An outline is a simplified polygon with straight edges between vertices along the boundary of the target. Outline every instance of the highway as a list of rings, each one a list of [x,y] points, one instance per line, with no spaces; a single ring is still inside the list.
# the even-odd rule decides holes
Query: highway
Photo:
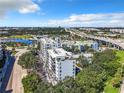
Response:
[[[90,39],[99,41],[103,41],[107,43],[110,43],[115,46],[115,48],[119,49],[124,50],[124,40],[122,39],[115,39],[103,37],[99,37],[91,35],[88,35],[82,32],[80,32],[77,30],[74,31],[74,28],[72,32],[72,30],[65,29],[66,31],[71,33],[71,34],[79,36],[85,38],[83,37]]]

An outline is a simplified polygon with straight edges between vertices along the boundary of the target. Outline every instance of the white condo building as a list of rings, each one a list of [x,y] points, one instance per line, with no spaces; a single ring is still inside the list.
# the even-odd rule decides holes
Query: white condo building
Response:
[[[61,48],[56,48],[54,49],[48,50],[48,66],[51,72],[52,77],[54,77],[57,81],[62,80],[66,77],[68,76],[75,77],[75,61],[72,57],[72,54],[69,52],[68,52]]]
[[[72,53],[68,52],[61,48],[62,47],[61,40],[61,39],[57,37],[56,39],[55,37],[55,40],[48,38],[44,37],[46,38],[41,38],[40,41],[41,51],[40,49],[41,54],[40,55],[43,60],[45,64],[44,67],[47,68],[48,76],[53,79],[50,81],[57,81],[62,80],[67,76],[75,77],[75,61],[72,57]]]
[[[54,41],[53,39],[46,37],[42,38],[40,40],[40,48],[42,57],[45,62],[47,59],[46,60],[47,56],[47,51],[48,49],[52,49],[56,47],[56,48],[60,48],[62,46],[61,43],[61,39],[57,37],[57,39],[56,37]]]
[[[45,61],[46,63],[47,57],[47,50],[49,49],[53,49],[51,48],[55,47],[55,43],[54,40],[47,38],[41,38],[40,41],[40,49],[41,55],[43,59],[43,61]]]

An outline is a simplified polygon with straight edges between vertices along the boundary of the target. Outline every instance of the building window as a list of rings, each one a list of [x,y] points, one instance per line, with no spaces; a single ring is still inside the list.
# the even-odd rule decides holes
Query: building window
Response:
[[[75,73],[73,70],[73,75]]]
[[[61,76],[60,79],[61,81]]]
[[[62,73],[62,70],[60,70],[60,73]]]
[[[75,66],[76,65],[73,65],[73,69]]]
[[[61,61],[59,64],[61,68]]]
[[[60,61],[61,59],[62,58],[57,58],[57,61]]]
[[[75,64],[75,61],[73,61],[73,64]]]
[[[2,77],[0,81],[2,82],[2,80],[3,82]]]
[[[61,65],[60,68],[61,70]]]

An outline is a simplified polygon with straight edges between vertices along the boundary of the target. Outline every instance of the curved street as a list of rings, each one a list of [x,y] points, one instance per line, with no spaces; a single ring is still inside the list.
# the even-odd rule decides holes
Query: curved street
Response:
[[[9,82],[6,90],[11,90],[12,88],[12,93],[24,93],[24,91],[23,87],[22,82],[21,82],[23,77],[27,75],[27,71],[24,69],[19,65],[18,64],[19,57],[23,54],[29,51],[30,50],[24,49],[16,49],[16,51],[18,51],[15,55],[16,59],[14,64],[13,71],[9,80]]]

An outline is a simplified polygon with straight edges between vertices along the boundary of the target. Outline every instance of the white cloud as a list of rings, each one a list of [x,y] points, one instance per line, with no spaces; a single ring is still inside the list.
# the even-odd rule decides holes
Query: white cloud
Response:
[[[67,18],[59,20],[49,20],[46,24],[49,26],[124,26],[124,13],[109,13],[105,14],[88,14],[72,15]]]
[[[39,10],[38,6],[35,4],[31,5],[28,5],[20,8],[19,11],[21,13],[33,13],[37,10]]]
[[[31,0],[0,0],[0,17],[5,15],[7,12],[14,11],[18,11],[20,13],[33,13],[41,9],[40,8],[36,3],[35,3]]]

